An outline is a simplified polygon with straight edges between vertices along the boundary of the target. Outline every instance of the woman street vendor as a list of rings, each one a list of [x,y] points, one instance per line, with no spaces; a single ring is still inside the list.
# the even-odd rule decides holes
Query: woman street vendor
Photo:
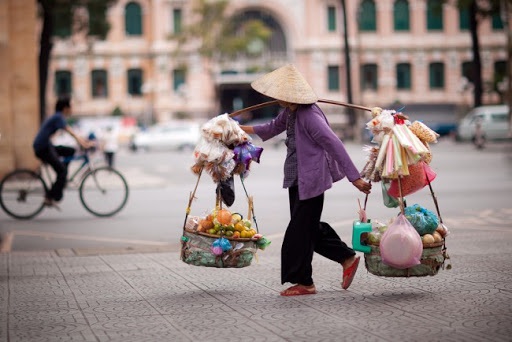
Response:
[[[370,193],[371,184],[363,180],[341,141],[332,130],[323,112],[316,104],[318,97],[299,71],[292,65],[286,65],[265,75],[253,82],[251,86],[260,93],[276,100],[282,108],[277,117],[267,123],[253,126],[240,126],[246,133],[256,134],[265,141],[285,131],[287,135],[286,141],[287,153],[284,165],[284,178],[283,187],[289,191],[290,220],[284,238],[281,251],[281,284],[290,283],[295,284],[281,292],[281,296],[289,296],[315,294],[316,290],[312,277],[312,261],[314,252],[341,264],[343,269],[342,280],[342,289],[348,289],[355,275],[360,259],[353,250],[346,245],[328,223],[321,221],[325,191],[332,187],[332,184],[346,177],[358,190],[366,194]]]

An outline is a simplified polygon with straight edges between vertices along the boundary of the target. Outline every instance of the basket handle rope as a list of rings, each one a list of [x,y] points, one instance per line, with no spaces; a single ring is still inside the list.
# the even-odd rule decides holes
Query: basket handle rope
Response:
[[[247,197],[248,201],[249,208],[248,209],[248,219],[251,220],[251,213],[252,215],[252,219],[254,222],[256,229],[257,233],[259,233],[259,230],[256,218],[254,211],[253,197],[249,195],[247,191],[244,183],[244,179],[243,175],[240,175],[241,182],[245,193]]]
[[[190,215],[192,202],[195,198],[195,194],[197,190],[200,179],[204,168],[202,167],[199,172],[195,187],[194,186],[194,190],[190,193],[189,198],[188,205],[186,209],[186,213],[184,222],[183,226],[183,230],[185,231],[187,219],[188,219],[188,217],[189,213]]]
[[[255,225],[257,233],[259,233],[259,230],[254,211],[253,197],[249,195],[245,186],[244,181],[244,176],[240,175],[241,182],[245,193],[248,200],[248,219],[251,220],[251,215]],[[192,192],[190,193],[183,226],[183,231],[185,231],[187,220],[190,213],[193,200],[197,198],[195,196],[201,177],[204,168],[201,168],[199,172],[195,186]],[[222,201],[220,193],[220,189],[217,190],[216,197],[216,202],[215,204],[217,209],[222,209]]]

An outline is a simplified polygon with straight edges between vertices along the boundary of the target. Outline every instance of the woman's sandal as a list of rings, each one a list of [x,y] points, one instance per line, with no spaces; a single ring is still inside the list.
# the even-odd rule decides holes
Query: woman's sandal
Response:
[[[282,296],[292,296],[303,295],[316,294],[316,287],[308,288],[300,284],[289,287],[288,289],[284,290],[279,294]]]
[[[360,259],[359,255],[358,257],[355,258],[353,263],[343,271],[343,275],[342,286],[343,289],[348,289],[352,282],[356,273]]]

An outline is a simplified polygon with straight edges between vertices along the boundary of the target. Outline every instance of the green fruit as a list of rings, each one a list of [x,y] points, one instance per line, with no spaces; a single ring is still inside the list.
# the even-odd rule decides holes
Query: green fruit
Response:
[[[208,233],[214,235],[218,232],[213,228],[212,228],[208,230]]]
[[[375,245],[379,245],[380,239],[380,234],[376,234],[372,232],[368,233],[368,242],[371,244]]]
[[[233,213],[232,215],[232,219],[234,223],[236,223],[242,220],[243,218],[243,216],[241,214],[237,213]]]
[[[248,228],[251,228],[252,224],[251,221],[247,220],[243,220],[243,224]]]

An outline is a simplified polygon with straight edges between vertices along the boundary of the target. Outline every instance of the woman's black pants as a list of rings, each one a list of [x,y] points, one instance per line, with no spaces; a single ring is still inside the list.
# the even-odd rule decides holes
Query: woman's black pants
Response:
[[[290,221],[284,236],[281,252],[281,280],[282,284],[288,282],[308,286],[313,284],[312,273],[312,261],[314,252],[338,263],[341,263],[356,254],[353,249],[349,248],[340,238],[331,226],[327,223],[320,221],[323,208],[324,194],[305,200],[299,200],[298,187],[294,186],[289,188]]]

